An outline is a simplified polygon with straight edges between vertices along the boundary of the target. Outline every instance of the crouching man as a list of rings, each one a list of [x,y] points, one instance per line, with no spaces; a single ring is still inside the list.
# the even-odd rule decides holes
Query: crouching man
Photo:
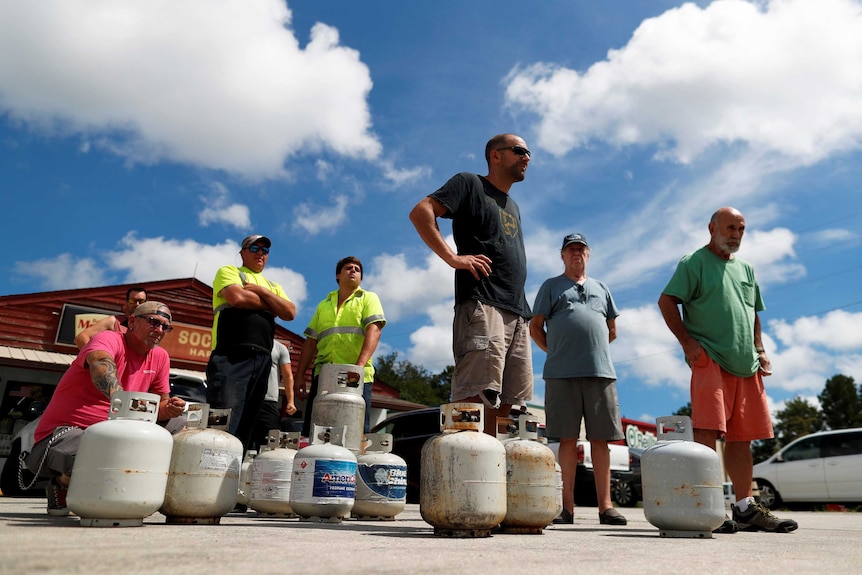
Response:
[[[104,331],[94,336],[83,348],[61,379],[54,394],[35,431],[35,445],[26,459],[26,466],[36,475],[51,478],[47,487],[47,511],[49,515],[61,516],[67,515],[66,498],[71,473],[81,436],[86,428],[108,418],[111,396],[117,391],[134,391],[154,393],[161,396],[157,420],[169,430],[175,432],[182,428],[185,402],[180,398],[170,396],[168,352],[158,346],[164,336],[172,330],[170,310],[164,303],[149,301],[134,309],[126,332]]]

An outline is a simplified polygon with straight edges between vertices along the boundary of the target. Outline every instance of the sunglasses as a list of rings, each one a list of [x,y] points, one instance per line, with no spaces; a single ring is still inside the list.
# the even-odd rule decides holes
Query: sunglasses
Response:
[[[147,302],[146,298],[130,298],[126,301],[130,304],[134,304],[139,305]]]
[[[507,147],[499,148],[494,151],[510,150],[515,154],[519,156],[525,156],[529,158],[531,157],[531,152],[527,148],[520,146],[509,146]]]
[[[158,319],[152,317],[142,316],[137,316],[148,322],[153,329],[161,329],[165,334],[169,333],[174,329],[171,325],[160,322]]]
[[[255,254],[259,252],[260,252],[264,255],[268,255],[270,251],[270,248],[261,246],[253,245],[248,248],[250,252]]]

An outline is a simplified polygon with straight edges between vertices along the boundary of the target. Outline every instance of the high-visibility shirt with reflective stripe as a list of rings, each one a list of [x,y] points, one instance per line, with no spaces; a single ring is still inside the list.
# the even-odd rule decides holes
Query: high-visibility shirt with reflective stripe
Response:
[[[360,354],[365,338],[365,330],[370,324],[379,323],[382,328],[386,322],[381,302],[375,293],[357,288],[338,309],[338,290],[330,292],[325,300],[320,302],[303,335],[317,341],[317,354],[314,367],[314,375],[319,374],[321,366],[327,364],[354,364]],[[364,367],[364,383],[374,382],[374,370],[371,357]]]

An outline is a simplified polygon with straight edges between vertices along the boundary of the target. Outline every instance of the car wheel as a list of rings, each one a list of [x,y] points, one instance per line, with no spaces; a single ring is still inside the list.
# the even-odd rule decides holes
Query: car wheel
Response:
[[[637,501],[633,485],[629,482],[621,481],[617,481],[612,491],[612,499],[616,504],[627,507],[631,507],[636,505]]]
[[[757,479],[757,483],[760,494],[760,503],[765,507],[769,509],[776,509],[781,503],[781,498],[779,494],[771,484],[763,480]]]

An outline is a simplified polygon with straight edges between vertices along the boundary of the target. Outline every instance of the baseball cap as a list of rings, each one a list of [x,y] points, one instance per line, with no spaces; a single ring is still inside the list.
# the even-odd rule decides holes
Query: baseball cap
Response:
[[[582,234],[578,233],[573,233],[565,236],[561,249],[565,249],[569,245],[574,243],[578,243],[582,244],[586,247],[589,247],[586,237]]]
[[[136,307],[132,315],[136,317],[147,315],[159,315],[171,321],[172,319],[170,310],[166,304],[156,301],[148,301],[141,304]]]
[[[246,249],[252,245],[260,241],[264,243],[266,247],[271,247],[272,243],[268,237],[261,235],[250,235],[243,240],[241,246],[242,249]]]

